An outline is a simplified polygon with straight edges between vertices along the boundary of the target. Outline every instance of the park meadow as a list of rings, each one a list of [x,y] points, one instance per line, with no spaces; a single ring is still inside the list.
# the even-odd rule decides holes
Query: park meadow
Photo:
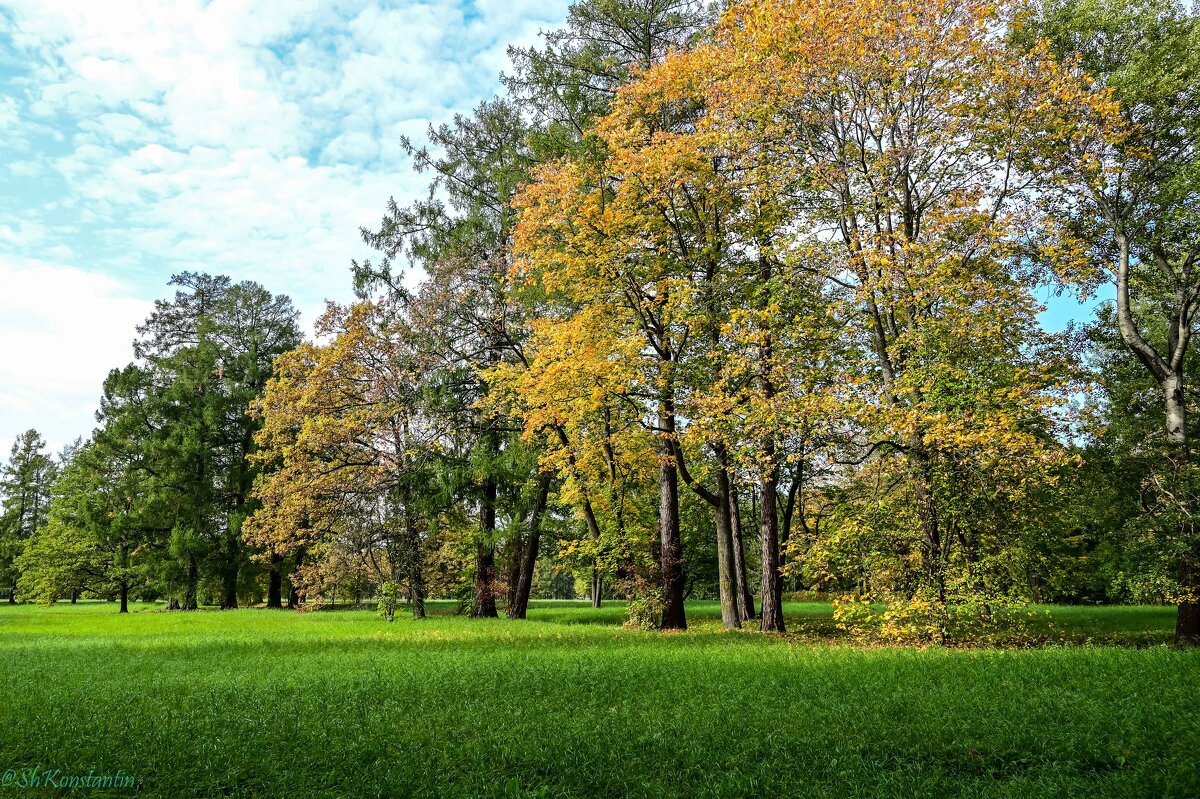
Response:
[[[198,9],[197,48],[228,33],[243,60],[187,58],[185,86],[211,104],[127,157],[82,143],[63,179],[105,163],[101,189],[53,206],[137,227],[137,241],[182,253],[142,271],[157,280],[95,395],[94,428],[46,431],[74,378],[68,369],[3,405],[27,413],[0,473],[0,796],[309,797],[1200,797],[1200,397],[1193,335],[1200,312],[1200,11],[1191,0],[576,0],[555,27],[510,44],[499,79],[474,107],[446,108],[433,77],[401,97],[372,69],[417,70],[403,32],[379,24],[384,5],[258,17],[224,2]],[[346,199],[311,188],[392,178],[383,163],[404,167],[393,197],[380,194],[337,263],[339,287],[323,285],[331,245],[296,222]],[[174,89],[120,79],[89,94],[24,88],[57,75],[57,62],[12,84],[25,111],[99,109],[129,87],[153,96],[116,104],[145,116]],[[275,114],[259,88],[305,97],[279,118],[295,128],[235,154],[186,144],[202,116],[205,136],[231,136],[218,112]],[[265,269],[224,239],[202,259],[178,231],[197,220],[289,247]],[[400,6],[424,25],[430,12],[478,37],[495,5],[528,26],[525,4],[437,1]],[[111,193],[131,203],[167,190],[208,202],[156,227],[107,205]],[[197,157],[187,180],[235,176],[219,201],[166,175]],[[33,325],[53,299],[26,290],[10,324]],[[268,158],[314,179],[271,182],[249,165]],[[247,73],[257,88],[226,108],[220,81]],[[133,140],[151,129],[97,112],[95,125]],[[100,85],[126,66],[77,58]],[[362,123],[386,102],[397,124]],[[44,53],[75,50],[48,31]],[[386,56],[356,53],[390,38]]]
[[[784,603],[790,634],[724,633],[718,602],[689,602],[690,630],[667,635],[626,628],[623,604],[535,600],[526,621],[472,619],[453,613],[454,602],[430,602],[428,619],[382,624],[373,609],[294,612],[254,609],[168,613],[161,604],[135,604],[125,618],[103,601],[45,608],[0,606],[0,664],[5,700],[0,707],[0,749],[8,766],[131,775],[137,788],[81,791],[77,795],[167,797],[738,797],[1194,797],[1200,790],[1195,760],[1200,728],[1193,697],[1200,678],[1200,654],[1172,649],[1173,612],[1162,607],[1042,608],[1024,646],[963,648],[855,645],[836,629],[828,603]],[[36,795],[4,786],[0,795]]]

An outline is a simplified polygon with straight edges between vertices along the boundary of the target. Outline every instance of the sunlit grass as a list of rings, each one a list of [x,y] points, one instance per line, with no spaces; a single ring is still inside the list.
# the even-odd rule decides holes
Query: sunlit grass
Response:
[[[796,634],[785,638],[721,632],[715,604],[689,606],[692,631],[668,635],[625,630],[619,603],[594,611],[584,603],[536,603],[529,622],[482,621],[449,615],[452,605],[438,603],[434,619],[386,624],[365,610],[299,614],[277,611],[167,613],[142,605],[123,618],[109,604],[0,608],[0,769],[40,766],[69,772],[125,772],[136,776],[146,797],[663,796],[1087,796],[1198,796],[1200,656],[1154,645],[1142,649],[1090,646],[1015,649],[865,648],[834,641],[828,605],[789,605],[789,621]],[[1051,611],[1054,626],[1097,641],[1128,635],[1139,643],[1170,638],[1170,608],[1058,609]],[[133,795],[91,790],[85,795]]]

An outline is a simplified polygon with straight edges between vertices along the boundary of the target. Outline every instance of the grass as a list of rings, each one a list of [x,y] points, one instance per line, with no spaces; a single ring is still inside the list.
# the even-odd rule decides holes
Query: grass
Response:
[[[365,610],[300,614],[275,611],[164,613],[143,605],[124,618],[104,603],[49,608],[0,607],[0,769],[55,768],[63,774],[124,773],[137,777],[139,787],[121,790],[81,789],[70,795],[172,797],[712,796],[861,797],[1200,797],[1195,758],[1200,748],[1200,655],[1149,644],[1169,638],[1172,613],[1160,608],[1059,608],[1045,622],[1049,637],[1138,643],[1142,648],[1086,645],[1016,649],[864,648],[831,641],[828,606],[806,603],[786,607],[795,637],[720,632],[718,609],[710,604],[689,605],[692,631],[666,635],[621,629],[622,608],[615,602],[597,612],[579,603],[535,603],[529,622],[477,621],[448,615],[387,625]],[[0,788],[0,796],[56,795],[65,791]]]

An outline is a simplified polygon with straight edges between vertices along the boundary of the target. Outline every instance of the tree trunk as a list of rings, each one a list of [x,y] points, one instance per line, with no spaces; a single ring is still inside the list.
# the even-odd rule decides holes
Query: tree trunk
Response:
[[[1184,391],[1184,366],[1191,333],[1191,316],[1189,310],[1191,286],[1177,286],[1168,332],[1168,351],[1165,358],[1141,335],[1134,318],[1130,296],[1131,244],[1125,231],[1119,225],[1113,235],[1118,248],[1116,306],[1118,330],[1125,345],[1142,363],[1158,384],[1163,395],[1167,441],[1172,450],[1173,467],[1182,477],[1183,500],[1180,509],[1180,536],[1188,543],[1179,559],[1178,572],[1182,596],[1177,608],[1175,641],[1178,646],[1200,645],[1200,574],[1195,546],[1191,544],[1193,506],[1188,469],[1189,459]]]
[[[186,581],[180,610],[198,610],[197,591],[199,577],[198,573],[199,569],[198,563],[194,555],[189,555],[188,560]]]
[[[593,609],[599,609],[602,605],[603,577],[602,573],[598,568],[593,568],[590,595]]]
[[[787,566],[788,560],[789,543],[791,540],[792,530],[803,478],[803,468],[804,460],[799,460],[795,468],[784,505],[780,527],[780,563],[781,569]],[[792,580],[794,591],[795,579]]]
[[[420,535],[417,527],[415,515],[410,511],[406,500],[405,511],[405,543],[407,551],[405,560],[410,591],[412,618],[417,619],[424,619],[426,615],[425,603],[426,591],[424,580]]]
[[[778,523],[778,478],[777,447],[775,433],[768,429],[762,443],[762,462],[763,472],[760,490],[761,517],[760,521],[762,558],[761,575],[762,614],[760,626],[761,631],[783,632],[785,628],[782,606],[782,576],[780,570],[780,545]],[[758,389],[764,401],[770,403],[776,394],[773,376],[774,349],[771,332],[765,332],[759,348],[759,372],[757,378]],[[764,302],[768,298],[773,277],[773,265],[770,259],[763,256],[760,249],[759,262],[759,275]]]
[[[1197,600],[1200,595],[1200,564],[1190,553],[1180,557],[1179,568],[1179,578],[1180,588],[1184,596],[1177,606],[1175,641],[1178,646],[1185,647],[1200,646],[1200,604]]]
[[[662,629],[687,629],[683,595],[682,546],[680,531],[678,481],[678,474],[674,459],[672,443],[670,437],[674,435],[674,415],[670,412],[663,412],[660,418],[661,435],[660,452],[660,502],[659,515],[663,601]]]
[[[1182,373],[1171,373],[1160,383],[1165,403],[1165,417],[1167,440],[1172,447],[1181,450],[1187,446],[1186,424],[1186,411],[1184,399],[1184,379]]]
[[[1188,449],[1184,392],[1184,378],[1182,372],[1173,372],[1161,383],[1165,404],[1165,419],[1167,439],[1173,451],[1173,467],[1180,476],[1182,504],[1179,534],[1182,541],[1187,541],[1194,536],[1192,521],[1193,507],[1189,472],[1190,460]],[[1195,545],[1189,545],[1179,557],[1178,572],[1181,597],[1177,607],[1175,642],[1179,647],[1200,646],[1200,560],[1196,556]]]
[[[697,496],[707,503],[713,510],[717,545],[718,585],[723,624],[728,629],[739,627],[741,621],[734,579],[733,547],[731,529],[732,520],[729,502],[729,479],[725,446],[719,443],[711,444],[719,465],[717,491],[711,491],[692,476],[687,466],[685,456],[678,444],[673,442],[674,455],[678,473]]]
[[[289,577],[289,588],[287,605],[288,609],[298,609],[301,603],[301,597],[293,581]],[[295,556],[294,572],[298,572],[304,562],[306,555],[306,551],[304,547],[297,548]]]
[[[128,578],[129,556],[129,551],[128,547],[123,545],[120,550],[121,581],[120,582],[120,606],[119,613],[128,613],[128,596],[129,582]]]
[[[282,580],[281,565],[283,559],[281,555],[276,554],[272,554],[270,558],[270,563],[268,575],[268,594],[266,607],[272,609],[282,609]]]
[[[920,452],[919,447],[915,446],[910,449],[909,458],[915,468],[914,480],[913,484],[917,510],[921,525],[922,539],[921,543],[922,565],[928,585],[933,588],[940,602],[945,602],[945,576],[942,534],[938,509],[931,489],[932,467],[927,456]]]
[[[77,603],[78,593],[78,589],[73,589],[71,595],[70,604],[74,605]]]
[[[524,535],[519,532],[510,538],[505,552],[507,563],[506,594],[506,617],[515,618],[509,611],[515,604],[520,582],[520,576],[526,542]]]
[[[418,575],[410,578],[417,583],[411,592],[411,611],[413,619],[425,619],[427,615],[425,604],[425,589],[422,575]]]
[[[528,536],[522,555],[516,590],[507,612],[508,618],[519,619],[526,619],[540,547],[541,524],[548,503],[551,481],[550,473],[539,474],[538,495],[530,519]]]
[[[730,482],[726,466],[726,454],[723,447],[717,449],[718,468],[717,475],[717,505],[714,509],[717,545],[719,592],[723,626],[727,629],[740,628],[742,620],[742,613],[739,607],[738,587],[735,575],[737,570],[734,551]]]
[[[760,626],[761,631],[784,632],[785,628],[782,608],[781,581],[779,558],[777,478],[777,470],[771,467],[763,477],[760,491],[761,509],[761,530],[762,574],[761,578],[762,610]],[[769,463],[774,457],[774,444],[768,444],[766,455]]]
[[[483,494],[480,519],[480,538],[477,544],[474,581],[475,591],[471,614],[471,618],[497,618],[497,613],[494,583],[495,579],[495,547],[494,540],[497,488],[494,476],[488,475],[483,482]]]
[[[745,550],[738,498],[737,486],[730,480],[729,504],[737,596],[739,613],[742,623],[757,618],[753,593],[750,588],[745,558]]]
[[[222,609],[238,609],[238,582],[239,564],[236,557],[231,557],[230,561],[226,563],[223,572],[223,592]]]

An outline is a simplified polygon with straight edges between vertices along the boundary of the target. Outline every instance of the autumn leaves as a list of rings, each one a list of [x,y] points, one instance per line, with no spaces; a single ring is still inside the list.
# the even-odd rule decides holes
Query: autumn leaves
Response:
[[[970,507],[1005,505],[1013,514],[1036,488],[1052,482],[1069,457],[1054,435],[1071,380],[1070,353],[1036,323],[1035,266],[1069,272],[1080,251],[1054,224],[1045,204],[1060,184],[1045,165],[1075,154],[1106,131],[1091,124],[1113,108],[1041,47],[1019,52],[1006,41],[1015,9],[980,2],[826,2],[740,3],[727,14],[710,39],[664,59],[624,89],[594,129],[602,156],[566,158],[544,167],[519,196],[513,280],[540,289],[547,310],[533,321],[529,367],[499,369],[492,378],[512,388],[530,436],[540,436],[550,420],[571,430],[569,442],[548,441],[547,466],[561,462],[560,446],[584,460],[627,460],[630,472],[656,448],[660,467],[659,543],[666,608],[682,588],[668,559],[678,550],[676,472],[703,495],[721,469],[759,496],[764,630],[784,628],[779,602],[780,502],[777,486],[783,471],[809,476],[798,492],[813,493],[834,482],[884,480],[903,485],[909,501],[888,524],[908,533],[886,543],[900,562],[912,555],[920,566],[864,589],[884,598],[926,595],[937,605],[953,601],[950,576],[1004,550],[1004,534]],[[793,542],[793,569],[803,568],[802,547]],[[867,517],[839,528],[857,536]],[[865,548],[882,547],[879,535],[866,535]],[[970,589],[991,590],[982,576]]]

